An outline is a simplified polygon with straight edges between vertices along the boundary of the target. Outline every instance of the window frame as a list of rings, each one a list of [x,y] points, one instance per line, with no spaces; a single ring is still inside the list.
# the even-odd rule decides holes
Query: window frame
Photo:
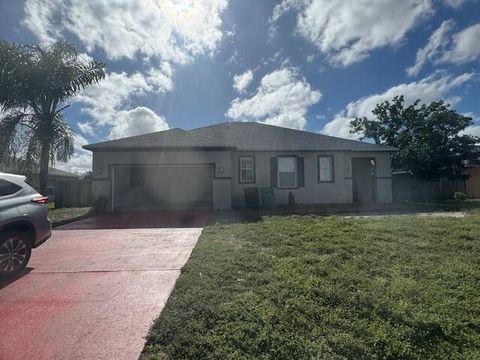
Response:
[[[327,155],[318,155],[317,158],[317,166],[318,170],[317,173],[318,179],[318,183],[331,183],[335,182],[335,168],[334,155],[329,154]],[[320,163],[320,159],[323,158],[329,158],[331,162],[331,180],[321,180],[320,171],[321,173]]]
[[[239,156],[238,165],[239,173],[238,177],[239,181],[239,183],[246,184],[251,184],[256,182],[255,156],[253,155],[241,155],[243,156]],[[242,159],[251,159],[252,161],[252,180],[246,180],[242,179]],[[248,169],[243,169],[246,170],[250,170]]]
[[[280,189],[297,189],[298,187],[298,156],[296,155],[283,155],[275,157],[277,158],[277,188]],[[295,178],[295,184],[292,186],[281,186],[280,181],[280,171],[279,160],[283,158],[293,158],[294,160],[294,165],[295,169],[294,173],[295,175],[294,180]]]

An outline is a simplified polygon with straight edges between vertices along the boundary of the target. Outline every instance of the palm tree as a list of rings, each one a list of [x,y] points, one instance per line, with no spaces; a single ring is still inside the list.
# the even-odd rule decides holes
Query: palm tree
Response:
[[[0,114],[3,113],[0,120],[0,164],[9,156],[9,150],[20,132],[26,143],[25,154],[25,162],[31,168],[39,166],[40,193],[46,193],[48,171],[49,165],[56,161],[67,162],[74,153],[73,132],[64,119],[62,111],[69,106],[65,103],[88,85],[96,83],[105,77],[104,64],[84,55],[79,55],[74,46],[64,42],[57,42],[47,47],[35,45],[14,44],[4,41],[0,41]]]

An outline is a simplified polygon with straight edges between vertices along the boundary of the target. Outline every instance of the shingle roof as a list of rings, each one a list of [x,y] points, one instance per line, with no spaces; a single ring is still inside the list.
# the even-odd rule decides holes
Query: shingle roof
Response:
[[[191,130],[190,133],[206,136],[223,140],[235,144],[238,150],[257,151],[266,151],[270,150],[274,151],[283,150],[289,151],[314,150],[340,150],[363,151],[395,151],[395,147],[374,144],[340,138],[304,131],[297,130],[253,122],[228,122]]]
[[[379,145],[303,131],[253,122],[228,122],[186,131],[181,129],[174,129],[93,144],[84,146],[88,150],[142,149],[169,148],[235,148],[246,151],[279,151],[330,150],[371,151],[395,151],[393,147]]]
[[[216,139],[206,136],[175,128],[168,130],[130,137],[109,141],[102,142],[94,144],[86,145],[82,148],[89,150],[126,149],[138,149],[161,148],[231,148],[236,146],[220,139]]]

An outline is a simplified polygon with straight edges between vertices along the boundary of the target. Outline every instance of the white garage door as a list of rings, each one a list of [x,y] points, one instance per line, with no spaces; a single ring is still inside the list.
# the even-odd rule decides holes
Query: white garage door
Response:
[[[113,190],[113,203],[114,209],[212,209],[213,177],[213,166],[198,166],[192,165],[190,166],[120,166],[114,167],[112,176]]]

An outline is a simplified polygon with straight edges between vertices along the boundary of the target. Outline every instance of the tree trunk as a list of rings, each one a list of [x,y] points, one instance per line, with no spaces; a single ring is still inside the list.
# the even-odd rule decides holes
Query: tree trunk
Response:
[[[40,192],[43,196],[47,195],[47,190],[48,172],[50,160],[49,158],[50,154],[50,143],[48,142],[43,142],[41,150],[40,164],[39,178]]]

